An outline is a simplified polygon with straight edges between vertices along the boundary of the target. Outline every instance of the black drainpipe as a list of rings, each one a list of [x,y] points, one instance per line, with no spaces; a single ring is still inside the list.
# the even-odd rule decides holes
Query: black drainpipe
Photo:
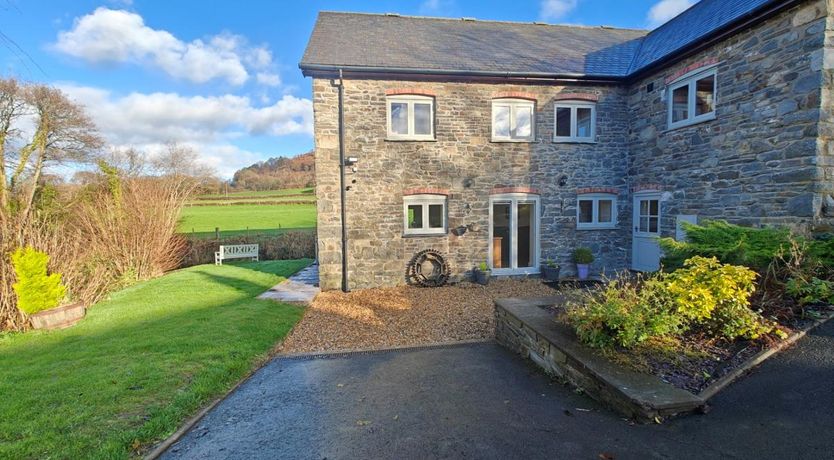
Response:
[[[345,159],[344,136],[344,115],[343,110],[344,87],[342,71],[343,70],[339,69],[338,116],[339,144],[340,187],[341,231],[342,266],[341,270],[342,274],[342,292],[349,292],[348,277],[348,261],[347,257],[348,247],[348,242],[346,220],[346,185],[345,170],[346,166]]]

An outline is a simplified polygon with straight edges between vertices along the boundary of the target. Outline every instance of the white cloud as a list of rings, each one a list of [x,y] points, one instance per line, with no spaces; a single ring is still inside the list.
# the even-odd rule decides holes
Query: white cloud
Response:
[[[540,6],[540,12],[539,16],[542,21],[554,21],[562,18],[576,8],[578,0],[542,0]]]
[[[275,73],[265,72],[258,72],[256,75],[256,80],[261,84],[268,86],[279,86],[281,83],[281,79],[279,75]]]
[[[248,97],[227,94],[220,96],[184,96],[174,93],[133,93],[126,95],[116,95],[104,89],[68,84],[57,85],[73,99],[85,106],[104,137],[114,146],[133,146],[152,155],[168,142],[173,141],[193,146],[201,155],[201,160],[227,177],[237,169],[265,157],[239,148],[232,141],[241,137],[257,135],[278,136],[293,134],[312,134],[313,120],[311,100],[286,95],[271,105],[256,106]]]
[[[651,7],[647,15],[647,21],[650,27],[654,28],[659,26],[673,18],[694,4],[698,0],[661,0]]]
[[[116,63],[131,62],[155,67],[176,78],[201,83],[217,79],[224,80],[234,85],[241,85],[249,79],[250,73],[247,67],[264,71],[272,65],[272,54],[266,46],[251,47],[243,36],[223,33],[203,39],[196,39],[186,43],[167,31],[148,27],[141,16],[132,12],[101,7],[91,13],[75,20],[72,29],[60,32],[54,46],[58,51],[91,63]]]

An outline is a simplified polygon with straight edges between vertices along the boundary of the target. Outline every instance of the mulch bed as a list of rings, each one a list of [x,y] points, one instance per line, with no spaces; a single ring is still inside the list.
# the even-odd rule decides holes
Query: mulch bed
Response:
[[[617,348],[610,350],[599,350],[600,354],[613,361],[638,371],[654,375],[668,383],[695,394],[699,393],[717,380],[743,365],[756,354],[780,343],[773,340],[739,340],[731,342],[726,340],[710,338],[700,334],[692,333],[684,335],[680,340],[665,340],[651,341],[630,349]],[[816,318],[826,316],[834,311],[834,307],[821,305],[807,308],[807,317],[794,319],[779,323],[791,332],[802,330],[810,326]],[[557,321],[562,321],[563,308],[559,307],[543,307],[552,312]]]
[[[283,353],[317,352],[421,345],[490,338],[494,337],[494,299],[510,297],[539,297],[555,295],[555,291],[537,279],[493,279],[487,287],[466,282],[438,288],[422,288],[407,286],[391,288],[367,289],[348,293],[329,291],[319,294],[307,310],[304,316],[278,350]]]

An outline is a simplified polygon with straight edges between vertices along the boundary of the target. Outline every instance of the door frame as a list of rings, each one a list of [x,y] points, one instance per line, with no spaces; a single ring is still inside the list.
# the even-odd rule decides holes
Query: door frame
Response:
[[[645,190],[633,193],[632,200],[632,239],[631,246],[632,250],[631,265],[631,270],[636,271],[647,271],[635,266],[635,241],[637,238],[648,239],[661,237],[662,233],[662,192],[659,190]],[[657,228],[657,233],[639,232],[640,218],[640,212],[639,201],[645,199],[656,199],[658,203],[658,212],[657,217],[658,221]],[[658,244],[658,259],[663,257]]]
[[[494,275],[509,275],[540,274],[541,248],[541,200],[538,194],[519,193],[491,194],[489,199],[488,244],[488,253],[487,262]],[[534,255],[531,267],[513,268],[494,268],[493,253],[493,207],[495,202],[511,202],[510,217],[510,229],[512,237],[511,241],[515,243],[510,248],[510,257],[511,265],[517,265],[518,217],[518,202],[533,202],[535,206],[534,219],[534,229],[535,237],[532,242],[535,246]]]

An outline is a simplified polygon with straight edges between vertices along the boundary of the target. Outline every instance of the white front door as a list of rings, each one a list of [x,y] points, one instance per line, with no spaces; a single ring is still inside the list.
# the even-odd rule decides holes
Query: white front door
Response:
[[[512,194],[494,195],[490,197],[490,213],[489,252],[488,261],[495,275],[539,273],[539,195],[517,193]]]
[[[660,235],[660,219],[661,215],[660,204],[660,193],[635,193],[633,210],[634,214],[633,221],[632,264],[632,269],[638,271],[657,271],[660,267],[661,251],[657,240]]]

